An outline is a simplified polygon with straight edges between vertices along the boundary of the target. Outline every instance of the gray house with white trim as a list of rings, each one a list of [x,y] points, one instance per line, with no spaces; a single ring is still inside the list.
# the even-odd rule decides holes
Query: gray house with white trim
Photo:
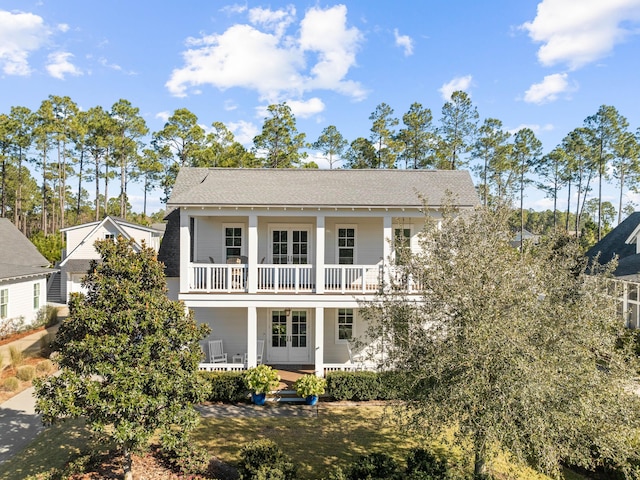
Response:
[[[223,363],[204,362],[202,369],[239,370],[255,366],[261,354],[264,363],[283,365],[313,365],[318,376],[332,370],[350,368],[348,341],[363,334],[365,326],[358,310],[360,300],[374,298],[394,271],[396,251],[401,248],[419,249],[418,235],[425,223],[425,214],[438,219],[445,204],[452,204],[461,210],[471,209],[478,205],[478,198],[469,173],[465,171],[401,170],[230,169],[205,168],[181,168],[167,206],[172,210],[158,258],[165,263],[170,296],[193,310],[198,321],[208,323],[213,331],[209,339],[221,339],[228,359]],[[406,288],[418,298],[419,288],[408,281]],[[256,351],[263,343],[264,351]]]

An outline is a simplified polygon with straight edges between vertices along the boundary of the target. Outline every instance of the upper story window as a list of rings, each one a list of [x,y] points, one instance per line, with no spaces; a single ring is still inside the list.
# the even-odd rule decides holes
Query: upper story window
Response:
[[[395,261],[396,264],[399,265],[405,264],[409,254],[410,254],[411,233],[411,229],[407,227],[402,227],[398,228],[394,228],[394,239]]]
[[[105,237],[104,235],[105,240],[114,240],[115,242],[116,235],[112,233],[105,233]]]
[[[8,314],[8,309],[9,293],[8,288],[3,288],[5,289],[0,289],[0,319],[2,319],[7,318]]]
[[[39,283],[34,283],[33,287],[33,306],[34,310],[39,309],[40,307],[40,302],[41,284]]]
[[[352,226],[342,226],[338,228],[338,264],[355,264],[356,233],[356,229]]]
[[[224,248],[225,260],[229,261],[227,260],[234,258],[240,258],[242,255],[242,227],[238,226],[225,226],[224,230],[225,234],[224,243]]]

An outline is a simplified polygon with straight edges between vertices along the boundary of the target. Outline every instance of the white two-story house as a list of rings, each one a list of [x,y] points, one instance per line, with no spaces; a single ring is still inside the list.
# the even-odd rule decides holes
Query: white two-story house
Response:
[[[59,299],[55,300],[64,303],[68,303],[71,293],[77,292],[86,293],[81,283],[88,271],[91,260],[98,260],[100,256],[93,245],[99,240],[114,239],[120,236],[133,242],[133,248],[139,250],[143,244],[158,251],[163,232],[157,229],[144,226],[115,217],[107,216],[102,220],[64,228],[60,230],[65,236],[66,247],[62,254],[62,258],[57,267],[60,271],[59,279],[53,278],[51,283],[59,281]],[[57,295],[50,295],[51,299]],[[50,284],[49,289],[54,287]]]
[[[374,298],[393,274],[396,250],[400,248],[418,249],[417,236],[425,222],[425,215],[438,217],[444,203],[448,202],[463,210],[476,207],[478,200],[469,172],[463,171],[402,170],[232,169],[184,168],[179,172],[168,206],[172,210],[159,254],[166,267],[170,297],[184,302],[199,322],[207,323],[213,332],[202,344],[208,357],[200,367],[210,369],[241,369],[254,366],[260,362],[281,365],[311,365],[318,375],[349,364],[348,340],[363,335],[366,328],[358,312],[360,301]],[[208,341],[212,339],[220,340],[228,359],[215,363],[209,355]],[[407,280],[407,289],[416,288]]]

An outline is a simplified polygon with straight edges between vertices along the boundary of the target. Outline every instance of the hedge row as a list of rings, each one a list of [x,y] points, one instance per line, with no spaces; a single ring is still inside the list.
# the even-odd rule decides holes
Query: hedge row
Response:
[[[357,372],[333,372],[327,375],[327,382],[326,395],[336,400],[356,400],[360,401],[373,400],[388,400],[401,399],[403,395],[403,388],[404,384],[401,373],[395,372],[379,372],[359,371]],[[201,377],[207,385],[207,400],[213,402],[235,403],[247,400],[249,392],[245,384],[243,373],[235,372],[198,372]]]

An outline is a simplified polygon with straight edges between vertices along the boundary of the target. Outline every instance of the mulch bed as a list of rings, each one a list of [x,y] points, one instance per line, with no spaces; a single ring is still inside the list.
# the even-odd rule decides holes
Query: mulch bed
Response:
[[[177,473],[164,463],[157,449],[153,449],[145,455],[132,455],[132,471],[134,480],[152,480],[205,479],[234,480],[238,478],[237,470],[214,457],[210,463],[208,473],[204,476],[186,476]],[[76,480],[121,479],[123,474],[122,463],[122,457],[117,454],[107,454],[102,459],[99,465],[93,467],[92,471],[73,475],[68,478]]]

